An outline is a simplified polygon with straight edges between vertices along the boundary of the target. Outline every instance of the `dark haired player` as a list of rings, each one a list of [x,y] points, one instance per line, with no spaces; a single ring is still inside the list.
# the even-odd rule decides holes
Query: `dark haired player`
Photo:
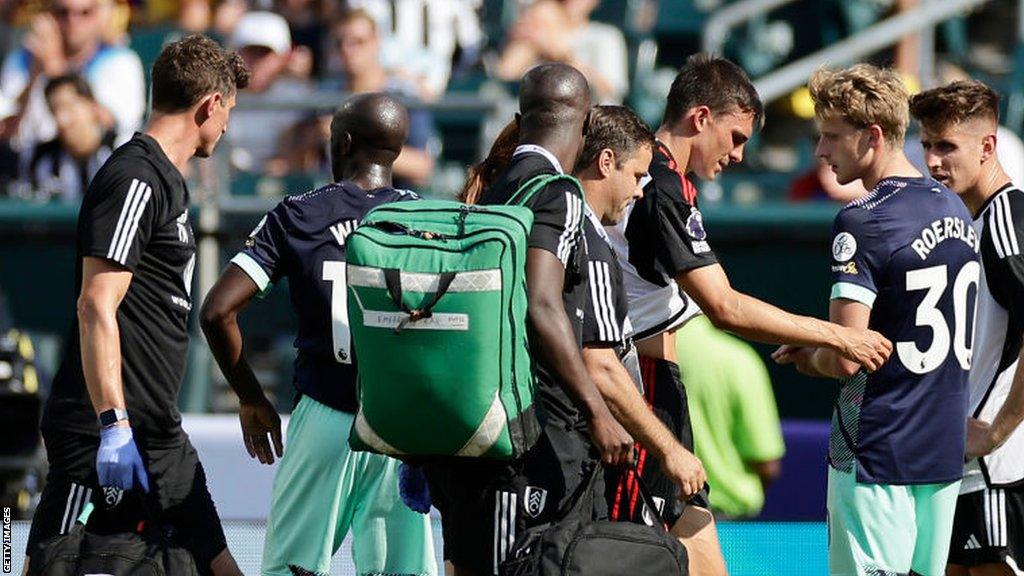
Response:
[[[997,156],[996,135],[1000,95],[979,81],[962,81],[919,93],[911,99],[910,112],[921,123],[921,139],[930,175],[960,196],[974,217],[972,226],[980,239],[981,267],[969,377],[970,408],[967,430],[966,464],[955,511],[947,574],[951,576],[1014,576],[1024,565],[1024,429],[1019,425],[1024,418],[1024,374],[1020,360],[1024,338],[1024,261],[1020,248],[1024,243],[1024,193],[1011,182]]]
[[[413,193],[392,188],[392,167],[407,137],[409,117],[404,107],[389,96],[373,93],[354,96],[342,105],[332,118],[330,146],[334,183],[307,193],[286,198],[263,218],[207,296],[202,309],[202,327],[220,367],[240,400],[240,418],[245,444],[250,455],[269,465],[282,453],[280,419],[263,392],[244,355],[237,315],[255,297],[270,290],[279,279],[287,278],[293,308],[298,318],[294,383],[301,397],[289,420],[289,448],[276,472],[263,556],[262,575],[325,574],[329,572],[332,558],[351,528],[353,538],[353,557],[357,573],[434,575],[437,568],[428,516],[410,510],[399,498],[399,461],[383,455],[349,450],[347,440],[357,409],[357,377],[348,324],[346,281],[346,239],[370,209],[385,203],[417,199]]]
[[[76,277],[77,313],[41,424],[50,467],[45,488],[31,526],[27,554],[48,538],[69,531],[88,502],[96,505],[88,526],[95,531],[133,531],[141,520],[148,519],[131,490],[145,491],[151,512],[154,508],[174,530],[174,539],[193,554],[198,568],[204,574],[241,574],[228,550],[216,509],[206,486],[204,470],[182,427],[176,400],[186,366],[192,279],[196,258],[196,243],[189,220],[189,193],[181,172],[192,157],[209,157],[226,129],[237,91],[247,86],[249,74],[237,54],[226,52],[209,38],[196,34],[166,46],[153,65],[153,115],[146,129],[114,152],[94,178],[84,197],[78,220]]]
[[[764,107],[746,74],[736,65],[724,59],[701,54],[690,57],[675,78],[669,93],[663,123],[656,132],[657,144],[644,197],[635,204],[625,222],[608,231],[622,263],[630,299],[630,312],[643,371],[645,393],[653,399],[652,407],[691,452],[694,447],[685,391],[680,384],[674,331],[695,313],[693,301],[718,327],[749,339],[770,343],[800,343],[829,347],[873,370],[882,364],[891,350],[891,344],[874,331],[847,328],[813,318],[793,315],[734,289],[714,253],[697,203],[697,190],[688,177],[691,173],[705,180],[713,180],[728,164],[741,162],[745,144],[762,121]],[[664,514],[690,552],[690,569],[693,574],[725,574],[725,567],[712,517],[704,494],[690,500],[691,506],[677,505],[676,490],[641,451],[639,471],[653,486],[653,490],[672,507]],[[636,500],[629,471],[620,480],[620,498],[624,503]]]

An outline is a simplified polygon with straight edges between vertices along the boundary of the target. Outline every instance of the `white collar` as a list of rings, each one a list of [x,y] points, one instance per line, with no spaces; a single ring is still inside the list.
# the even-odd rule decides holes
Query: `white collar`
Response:
[[[611,242],[604,227],[600,220],[592,210],[588,203],[585,202],[585,211],[588,218],[600,237],[607,242]]]
[[[541,146],[533,144],[519,144],[513,152],[513,157],[525,153],[532,152],[540,154],[546,158],[553,166],[559,174],[563,174],[564,172],[560,163],[556,157],[548,150]]]

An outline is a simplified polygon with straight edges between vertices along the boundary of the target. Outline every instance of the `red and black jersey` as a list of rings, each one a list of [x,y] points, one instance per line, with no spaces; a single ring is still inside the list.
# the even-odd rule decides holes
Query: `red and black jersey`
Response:
[[[615,227],[608,227],[611,242],[622,265],[625,283],[629,298],[629,314],[637,339],[642,339],[677,327],[700,310],[681,292],[675,281],[676,274],[716,263],[717,259],[710,246],[697,203],[697,189],[686,177],[665,145],[658,142],[649,171],[649,179],[644,186],[644,196],[633,205],[627,219]]]
[[[651,179],[644,189],[644,197],[636,202],[630,214],[625,236],[629,244],[629,260],[643,279],[659,286],[669,285],[678,273],[716,263],[717,259],[709,244],[702,217],[697,205],[697,189],[680,170],[667,147],[658,142],[649,171]]]

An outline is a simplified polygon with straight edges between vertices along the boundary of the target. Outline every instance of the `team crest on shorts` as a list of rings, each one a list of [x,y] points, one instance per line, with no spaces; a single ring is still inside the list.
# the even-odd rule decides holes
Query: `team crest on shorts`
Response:
[[[544,510],[548,493],[547,489],[531,486],[526,486],[524,493],[524,505],[526,514],[533,518],[537,518]]]
[[[124,491],[121,488],[109,486],[107,487],[103,487],[104,500],[105,506],[112,508],[118,505],[122,500]]]

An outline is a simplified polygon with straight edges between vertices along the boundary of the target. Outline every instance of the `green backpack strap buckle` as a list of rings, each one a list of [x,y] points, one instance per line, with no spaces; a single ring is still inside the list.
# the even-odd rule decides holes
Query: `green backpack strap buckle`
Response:
[[[432,317],[432,310],[451,285],[456,275],[456,272],[444,272],[439,274],[437,290],[426,297],[423,303],[415,309],[411,309],[403,302],[403,292],[400,269],[383,269],[388,294],[399,309],[408,314],[407,318],[403,319],[395,329],[396,334],[400,333],[407,324]]]

